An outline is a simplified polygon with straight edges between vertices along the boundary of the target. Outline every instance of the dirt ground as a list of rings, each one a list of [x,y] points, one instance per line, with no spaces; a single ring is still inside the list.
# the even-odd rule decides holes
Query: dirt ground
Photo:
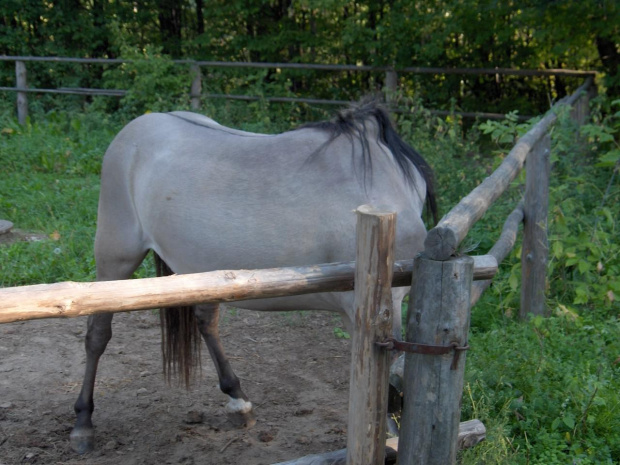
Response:
[[[69,434],[74,421],[73,406],[80,388],[85,363],[84,344],[86,319],[42,320],[0,325],[0,465],[29,464],[91,464],[95,465],[156,464],[271,464],[311,454],[345,448],[346,442],[350,348],[349,341],[334,337],[333,327],[340,325],[339,317],[324,312],[267,313],[230,309],[222,313],[221,332],[226,350],[245,391],[254,405],[258,421],[251,430],[238,430],[228,423],[224,410],[227,397],[218,390],[216,374],[207,351],[203,349],[202,382],[191,390],[167,386],[162,376],[159,319],[153,311],[116,314],[113,325],[114,335],[100,363],[95,395],[96,451],[82,456],[76,455],[69,446]]]

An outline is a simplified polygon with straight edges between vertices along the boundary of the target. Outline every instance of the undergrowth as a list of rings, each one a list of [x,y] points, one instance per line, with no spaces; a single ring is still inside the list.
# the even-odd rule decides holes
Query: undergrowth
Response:
[[[524,322],[518,321],[520,270],[520,244],[502,265],[493,285],[472,311],[471,332],[461,419],[479,418],[487,426],[487,439],[477,447],[459,454],[461,464],[587,464],[620,462],[620,352],[618,315],[620,291],[620,185],[618,139],[619,122],[618,103],[601,99],[593,108],[591,124],[578,128],[563,114],[552,132],[552,173],[549,221],[548,318],[536,317]],[[95,230],[100,166],[103,153],[115,134],[137,112],[163,109],[159,95],[152,103],[140,101],[140,90],[148,91],[153,83],[137,82],[137,88],[115,113],[103,113],[100,99],[81,112],[35,113],[23,128],[15,122],[10,105],[0,106],[0,218],[12,220],[19,229],[39,233],[48,239],[37,242],[20,242],[0,246],[0,287],[50,282],[94,280],[92,244]],[[434,117],[412,102],[412,112],[396,117],[400,134],[417,148],[435,169],[442,215],[495,169],[516,139],[529,125],[514,118],[502,123],[485,122],[464,130],[460,119]],[[257,132],[280,132],[305,121],[327,118],[329,112],[317,107],[273,104],[209,101],[204,113],[225,124]],[[484,254],[498,237],[504,219],[522,197],[524,179],[521,175],[471,232],[464,249],[471,254]],[[112,85],[117,78],[131,85],[132,69],[124,69],[121,74],[108,76]],[[153,274],[148,262],[135,275],[139,277]],[[168,65],[160,62],[160,72]],[[344,337],[342,329],[334,336]]]
[[[471,331],[462,414],[463,419],[479,418],[488,426],[487,441],[461,455],[461,463],[570,464],[611,464],[620,462],[620,344],[618,337],[620,330],[618,297],[620,293],[620,184],[618,180],[618,132],[620,125],[618,102],[599,101],[592,108],[592,122],[580,128],[566,114],[562,114],[552,132],[552,172],[549,206],[548,318],[535,317],[523,322],[514,319],[519,307],[520,277],[520,244],[502,265],[500,274],[477,306],[472,309]],[[480,128],[499,143],[497,155],[501,158],[515,138],[527,131],[528,124],[519,125],[510,120],[503,123],[487,123]],[[478,228],[471,234],[482,234],[482,229]]]

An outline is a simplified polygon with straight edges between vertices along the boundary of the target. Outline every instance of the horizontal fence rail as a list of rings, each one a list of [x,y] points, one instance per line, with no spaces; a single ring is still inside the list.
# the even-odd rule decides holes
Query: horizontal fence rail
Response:
[[[259,270],[226,270],[134,280],[87,282],[67,282],[24,286],[0,289],[0,323],[46,318],[75,317],[104,312],[120,312],[187,305],[210,302],[228,302],[321,292],[341,292],[354,290],[355,262],[348,262],[299,267],[279,268]],[[401,260],[394,263],[392,287],[410,287],[414,260]],[[474,279],[491,279],[497,271],[497,261],[491,256],[474,257]]]
[[[571,96],[559,102],[531,129],[523,136],[519,140],[496,170],[469,194],[465,197],[440,220],[436,227],[429,231],[425,243],[425,251],[432,260],[446,260],[457,251],[458,247],[474,224],[481,218],[488,209],[507,188],[516,177],[523,167],[527,156],[535,145],[548,131],[557,119],[559,109],[563,106],[572,106],[578,98],[587,92],[593,81],[590,76],[583,85]]]
[[[344,64],[346,65],[331,64],[260,62],[230,62],[191,60],[172,60],[175,64],[197,65],[206,67],[272,69],[287,69],[333,71],[354,71],[365,72],[372,71],[379,72],[392,71],[416,74],[448,74],[496,75],[539,76],[593,77],[597,74],[593,71],[558,69],[544,69],[540,70],[501,68],[457,68],[435,67],[411,67],[397,68],[384,66],[356,65]],[[133,62],[136,60],[118,59],[63,57],[48,57],[12,56],[0,55],[0,61],[46,62],[67,63],[102,64],[120,64]]]

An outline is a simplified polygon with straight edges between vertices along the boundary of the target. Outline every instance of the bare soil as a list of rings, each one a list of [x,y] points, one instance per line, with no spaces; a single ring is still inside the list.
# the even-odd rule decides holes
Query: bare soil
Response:
[[[86,319],[42,320],[0,325],[0,465],[29,464],[91,464],[95,465],[156,464],[272,464],[310,454],[345,448],[350,351],[349,341],[334,337],[333,328],[340,324],[338,317],[324,312],[266,313],[230,309],[222,311],[221,334],[232,364],[255,408],[258,422],[251,430],[238,430],[229,423],[223,409],[228,398],[219,391],[217,377],[207,351],[203,351],[201,383],[190,390],[166,384],[161,373],[159,317],[150,311],[116,314],[113,325],[114,335],[100,363],[96,388],[94,421],[96,434],[96,450],[80,457],[70,449],[69,434],[74,421],[73,406],[81,386],[85,361],[84,346]]]

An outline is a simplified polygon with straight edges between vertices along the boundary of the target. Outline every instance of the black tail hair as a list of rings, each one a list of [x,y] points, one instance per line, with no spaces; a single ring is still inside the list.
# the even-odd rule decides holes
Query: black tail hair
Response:
[[[193,306],[160,308],[160,316],[162,340],[161,344],[164,375],[169,384],[175,376],[179,381],[183,380],[185,387],[189,389],[194,379],[195,367],[200,367],[201,351],[201,340]],[[157,253],[153,252],[157,276],[167,276],[175,274],[166,263]]]

